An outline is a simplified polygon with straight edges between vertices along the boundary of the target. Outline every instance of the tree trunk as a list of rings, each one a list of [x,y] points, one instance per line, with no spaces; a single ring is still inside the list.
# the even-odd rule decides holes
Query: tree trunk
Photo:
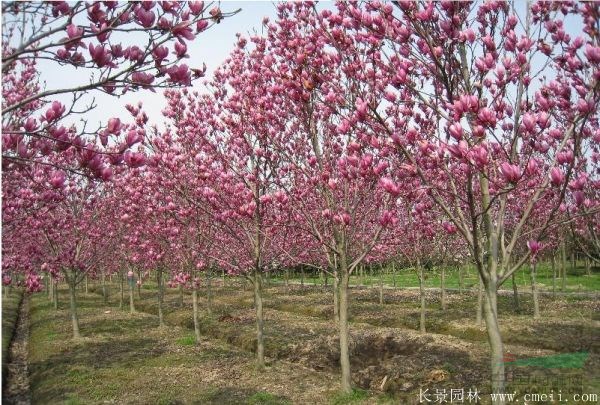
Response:
[[[381,270],[380,268],[379,281],[379,304],[382,305],[384,304],[383,289],[383,275]]]
[[[495,393],[504,393],[505,385],[504,365],[503,346],[497,315],[497,286],[495,281],[490,281],[486,289],[483,309],[491,352],[492,390]],[[496,401],[495,404],[503,404],[505,401]]]
[[[198,296],[198,290],[195,283],[193,281],[192,299],[193,307],[193,319],[195,338],[196,343],[199,344],[201,340],[199,323]]]
[[[79,327],[79,323],[77,314],[76,293],[76,274],[72,270],[70,277],[67,277],[69,287],[70,307],[71,316],[73,333],[73,339],[77,339],[81,338]]]
[[[333,293],[334,319],[338,324],[339,322],[339,278],[337,270],[334,271],[333,284]]]
[[[57,310],[58,310],[58,280],[54,280],[53,285],[53,299],[54,309]]]
[[[395,264],[396,263],[392,262],[392,277],[393,287],[395,290],[396,286],[396,271]]]
[[[561,291],[565,292],[566,286],[566,275],[567,263],[566,250],[565,243],[566,242],[562,241],[561,246],[562,265],[561,272],[562,282],[561,287]]]
[[[461,265],[460,264],[458,268],[459,282],[459,293],[463,294],[462,293],[464,288],[464,281],[463,266]]]
[[[556,296],[556,286],[557,276],[556,265],[555,254],[553,253],[551,257],[552,277],[552,284],[553,298],[557,297]]]
[[[591,276],[591,266],[590,261],[588,257],[585,257],[585,268],[586,274],[587,276]]]
[[[257,367],[260,369],[264,368],[265,364],[264,351],[264,331],[263,333],[264,325],[263,303],[262,288],[262,276],[259,270],[255,268],[254,273],[254,297],[256,313],[257,339]]]
[[[183,308],[184,302],[183,302],[184,300],[183,285],[180,284],[178,288],[179,290],[179,307],[182,308]]]
[[[421,333],[426,333],[425,314],[426,304],[425,299],[424,280],[424,276],[423,267],[419,264],[417,264],[419,273],[419,279],[420,301],[420,327],[419,329]]]
[[[206,286],[207,306],[207,314],[212,317],[212,301],[211,280],[211,275],[209,270],[208,269],[205,271],[206,281]]]
[[[87,295],[89,292],[89,278],[87,274],[86,273],[85,280],[85,294]]]
[[[47,287],[48,285],[47,291],[48,299],[51,301],[53,301],[53,290],[54,292],[53,285],[53,279],[48,273],[47,278]]]
[[[360,279],[361,279],[360,283],[362,286],[366,286],[365,275],[364,269],[364,265],[360,265],[360,272],[361,276]]]
[[[133,284],[132,282],[129,286],[129,299],[130,309],[130,313],[134,313],[136,312],[134,304],[134,289]]]
[[[339,323],[340,355],[341,377],[341,387],[343,392],[348,393],[352,392],[351,379],[351,372],[349,354],[349,332],[348,315],[349,276],[347,266],[345,262],[345,257],[340,257],[340,269],[339,310]]]
[[[539,301],[538,292],[536,284],[536,275],[537,265],[535,261],[531,266],[530,277],[531,275],[531,283],[533,302],[533,319],[539,319],[540,317]]]
[[[289,291],[289,269],[286,269],[284,275],[286,291],[290,292]]]
[[[162,306],[163,302],[163,291],[162,286],[163,282],[162,277],[162,270],[160,269],[161,270],[157,270],[157,297],[158,311],[159,323],[159,327],[161,327],[165,326],[164,321],[163,310]]]
[[[515,310],[516,313],[520,313],[520,303],[519,299],[518,288],[516,282],[515,275],[514,272],[511,276],[511,278],[513,289],[513,295]]]
[[[446,298],[445,281],[445,267],[446,267],[444,263],[442,263],[441,274],[441,309],[445,311],[447,308]]]
[[[225,270],[222,270],[222,288],[224,289],[226,285],[226,279]]]
[[[103,301],[106,305],[108,297],[107,294],[106,280],[105,273],[103,272],[101,273],[102,291],[103,297]]]
[[[301,286],[304,287],[304,280],[305,276],[304,269],[303,267],[301,270]]]
[[[478,272],[479,285],[478,292],[478,300],[477,304],[476,321],[477,325],[481,326],[482,324],[482,320],[483,316],[482,312],[483,302],[483,282]]]
[[[121,309],[122,310],[124,306],[124,276],[123,272],[119,272],[118,277],[119,275],[120,285],[120,292],[119,309]]]

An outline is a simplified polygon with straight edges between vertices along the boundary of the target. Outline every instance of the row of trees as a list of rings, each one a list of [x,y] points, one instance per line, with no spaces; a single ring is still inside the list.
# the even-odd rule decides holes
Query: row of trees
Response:
[[[49,96],[31,84],[35,75],[35,58],[53,46],[36,45],[29,58],[18,57],[35,41],[12,47],[13,36],[4,40],[9,80],[3,81],[3,94],[22,94],[20,99],[3,98],[3,272],[21,272],[36,281],[40,271],[63,276],[70,286],[74,337],[79,335],[74,287],[90,272],[154,272],[159,286],[159,318],[162,325],[163,272],[192,290],[195,331],[199,339],[197,295],[201,272],[211,267],[247,276],[254,288],[257,325],[257,363],[264,366],[262,272],[299,265],[321,269],[334,277],[334,305],[339,331],[342,390],[352,390],[349,354],[349,278],[363,262],[409,261],[421,278],[425,260],[468,260],[475,266],[483,284],[483,310],[490,346],[493,390],[504,390],[503,348],[498,319],[497,289],[529,261],[535,286],[535,264],[544,251],[554,252],[568,228],[584,253],[597,262],[599,249],[598,234],[600,55],[597,3],[536,3],[520,9],[513,3],[393,2],[374,1],[358,4],[341,2],[320,11],[312,2],[279,4],[277,21],[264,21],[264,35],[238,36],[236,47],[203,91],[165,90],[164,130],[152,125],[141,104],[127,107],[133,119],[128,125],[114,118],[90,137],[57,126],[67,111],[60,103],[53,103],[39,120],[35,118]],[[163,66],[162,42],[153,37],[138,61],[132,46],[120,57],[103,34],[132,23],[168,36],[179,59],[185,55],[186,40],[193,40],[193,23],[199,32],[225,15],[198,3],[144,2],[121,5],[105,2],[85,6],[93,28],[73,27],[78,7],[48,5],[29,11],[46,23],[55,17],[47,32],[67,32],[69,39],[55,46],[68,52],[78,48],[69,41],[89,39],[90,62],[82,62],[107,75],[99,87],[112,89],[115,59],[137,60],[123,77],[123,90],[154,86],[155,79],[171,86],[190,84],[191,72],[183,65]],[[17,21],[26,12],[15,3],[5,8]],[[575,38],[564,30],[571,20],[582,29]],[[57,50],[52,59],[65,63]],[[19,80],[22,71],[29,72],[26,80]]]

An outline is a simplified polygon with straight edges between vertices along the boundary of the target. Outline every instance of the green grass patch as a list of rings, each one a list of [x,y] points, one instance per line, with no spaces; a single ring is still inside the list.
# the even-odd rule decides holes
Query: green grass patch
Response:
[[[365,390],[355,388],[349,393],[345,393],[341,392],[334,395],[331,400],[331,405],[343,405],[348,404],[359,403],[369,398],[369,392]]]
[[[197,343],[196,342],[195,336],[189,335],[181,338],[177,339],[177,344],[181,345],[182,346],[193,346]]]

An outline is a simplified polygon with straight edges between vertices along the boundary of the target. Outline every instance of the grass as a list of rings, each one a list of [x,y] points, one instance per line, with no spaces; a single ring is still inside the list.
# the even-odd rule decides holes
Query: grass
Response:
[[[3,380],[6,375],[6,363],[8,356],[8,351],[11,340],[15,330],[18,317],[18,311],[22,296],[23,293],[21,289],[12,289],[11,293],[6,295],[6,290],[3,291],[2,302],[2,360]]]
[[[205,340],[198,346],[188,328],[171,324],[166,328],[157,328],[157,317],[144,313],[132,314],[109,306],[116,303],[109,300],[108,309],[99,294],[79,294],[82,340],[71,340],[70,321],[66,302],[61,301],[57,312],[43,294],[35,294],[31,300],[30,354],[29,352],[32,404],[98,404],[106,402],[140,404],[173,404],[178,403],[227,404],[288,404],[290,396],[301,402],[314,403],[318,397],[298,390],[288,381],[307,379],[327,392],[333,384],[326,378],[283,364],[272,365],[260,376],[253,376],[254,356],[249,352],[241,351],[221,341]],[[279,388],[265,392],[263,385]]]
[[[275,395],[267,392],[257,392],[249,397],[247,403],[250,405],[280,405],[289,404],[290,402],[284,399],[282,399]]]
[[[479,355],[470,354],[424,343],[422,352],[415,340],[409,339],[395,349],[376,340],[366,340],[365,333],[411,335],[408,331],[418,329],[418,291],[384,291],[386,305],[379,305],[377,289],[360,289],[351,292],[351,330],[357,344],[351,355],[355,379],[371,366],[377,372],[385,360],[384,352],[402,360],[396,367],[409,367],[398,384],[389,392],[376,394],[383,375],[376,375],[356,385],[374,392],[359,390],[347,396],[335,394],[338,387],[337,329],[332,321],[332,295],[330,289],[294,286],[288,291],[281,286],[265,287],[265,342],[268,359],[266,375],[255,370],[253,358],[256,345],[252,291],[239,288],[229,281],[227,288],[213,286],[212,315],[206,313],[206,290],[200,289],[202,343],[195,345],[189,292],[185,292],[183,308],[179,304],[179,292],[175,289],[166,289],[164,308],[166,328],[157,328],[155,289],[150,285],[135,297],[138,315],[118,310],[118,288],[109,287],[108,303],[104,305],[99,288],[90,288],[96,293],[80,294],[82,342],[71,342],[66,297],[62,294],[58,312],[40,293],[32,301],[32,377],[35,403],[95,403],[106,401],[121,403],[272,403],[394,403],[411,401],[432,368],[442,369],[453,375],[473,374],[477,384],[485,384],[487,371],[486,331],[473,323],[476,298],[473,294],[448,293],[448,310],[440,311],[438,292],[429,292],[427,298],[427,331],[450,335],[481,349]],[[532,352],[547,349],[563,353],[588,350],[598,332],[598,326],[588,323],[596,303],[588,297],[576,296],[542,297],[543,320],[531,322],[531,297],[521,296],[521,314],[514,311],[511,295],[498,297],[505,343],[519,345],[520,350],[527,350],[520,358],[536,357]],[[308,369],[320,371],[316,378],[312,371],[300,378],[292,373]],[[413,382],[409,391],[399,390],[404,381]],[[131,396],[134,389],[144,391],[138,401]],[[594,364],[587,364],[582,372],[589,374]],[[392,377],[398,368],[391,368],[388,374]],[[284,381],[273,382],[275,374]],[[212,374],[216,380],[204,381]],[[310,393],[319,386],[319,393]]]
[[[196,344],[195,336],[193,336],[189,335],[191,336],[186,336],[182,337],[177,340],[177,344],[181,345],[182,346],[192,346]]]
[[[341,405],[357,403],[363,402],[365,400],[370,397],[368,391],[360,389],[353,389],[350,393],[346,393],[342,392],[338,393],[332,397],[331,402],[332,405]]]
[[[380,277],[379,269],[374,270],[373,274],[366,268],[363,273],[355,272],[350,278],[350,285],[359,286],[377,287],[381,280],[385,286],[410,287],[419,287],[418,277],[415,271],[411,269],[397,269],[393,275],[391,267],[386,267]],[[581,262],[575,268],[568,266],[565,286],[568,291],[600,291],[600,268],[591,267],[591,275],[587,275]],[[447,267],[445,274],[445,284],[447,288],[457,289],[461,288],[461,272],[462,274],[462,288],[476,288],[478,284],[478,278],[475,270],[471,265],[465,266],[460,270],[456,267]],[[548,290],[553,290],[553,275],[550,263],[542,262],[538,264],[536,281],[541,288]],[[425,287],[432,288],[439,288],[441,281],[441,270],[435,267],[425,271]],[[515,273],[515,282],[519,288],[530,288],[530,267],[526,265]],[[319,274],[306,272],[304,280],[305,285],[321,285],[324,281]],[[289,280],[295,283],[300,283],[302,279],[299,274],[290,275]],[[562,290],[562,278],[557,274],[556,283],[557,292]],[[279,274],[275,277],[270,278],[277,283],[284,283],[284,275]],[[512,289],[512,279],[508,279],[501,288]],[[329,285],[332,281],[329,276]]]

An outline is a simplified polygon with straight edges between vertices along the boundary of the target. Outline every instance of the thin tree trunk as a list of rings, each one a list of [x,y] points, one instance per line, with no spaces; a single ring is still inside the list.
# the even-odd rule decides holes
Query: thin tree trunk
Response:
[[[85,280],[85,294],[87,295],[89,292],[89,277],[86,273]]]
[[[459,293],[463,294],[464,284],[463,265],[459,265],[458,267],[459,283]]]
[[[222,288],[224,289],[226,285],[226,279],[225,270],[222,270]]]
[[[69,287],[70,307],[71,316],[73,333],[73,338],[77,339],[81,338],[77,313],[76,294],[76,275],[74,271],[71,271],[71,275],[67,279]]]
[[[445,285],[445,267],[446,267],[444,263],[442,263],[441,274],[441,307],[443,311],[447,310],[446,294]]]
[[[396,271],[395,264],[396,263],[392,262],[392,277],[393,287],[395,290],[396,286]]]
[[[561,244],[562,267],[561,270],[562,274],[561,275],[562,279],[561,290],[562,291],[564,292],[566,288],[566,274],[567,264],[566,249],[564,239]]]
[[[193,319],[195,338],[196,343],[199,344],[201,340],[199,321],[198,297],[198,290],[196,285],[193,280],[192,300],[193,308]]]
[[[361,285],[366,286],[365,274],[364,269],[364,265],[360,265],[361,282],[360,280]]]
[[[540,319],[540,312],[539,303],[538,290],[536,284],[536,275],[537,265],[534,261],[531,265],[531,269],[530,273],[531,279],[531,283],[533,302],[533,319]]]
[[[557,297],[556,296],[556,283],[557,279],[556,262],[555,255],[553,252],[551,257],[552,277],[552,284],[553,298]]]
[[[207,269],[205,273],[206,279],[206,286],[207,306],[207,312],[209,316],[212,316],[212,300],[211,279],[211,275],[209,270]]]
[[[419,329],[421,333],[426,333],[425,314],[426,304],[425,299],[424,280],[424,276],[423,267],[418,262],[419,279],[420,301],[420,327]]]
[[[119,309],[121,309],[122,310],[124,306],[124,276],[123,272],[119,272],[118,274],[120,282],[120,292]]]
[[[134,304],[134,288],[133,283],[132,281],[129,285],[129,299],[130,309],[130,313],[134,313],[136,312]]]
[[[53,299],[54,309],[57,310],[58,310],[58,287],[58,280],[54,280],[53,285]]]
[[[492,391],[496,393],[504,393],[505,387],[503,344],[500,331],[497,314],[497,285],[491,280],[488,286],[487,285],[483,309],[491,352],[491,357],[490,361],[492,376]],[[503,404],[504,401],[496,402],[496,404]]]
[[[345,261],[345,257],[340,257],[340,278],[339,301],[339,326],[341,379],[341,387],[343,392],[349,393],[352,391],[351,380],[351,372],[349,354],[349,326],[348,322],[349,314],[348,315],[349,276],[347,266]]]
[[[163,309],[162,305],[163,303],[163,298],[162,294],[163,294],[162,286],[163,282],[162,277],[162,269],[158,269],[160,270],[157,270],[157,300],[158,308],[159,326],[161,327],[165,326],[164,322]]]
[[[483,308],[483,282],[478,272],[479,285],[478,292],[477,310],[476,315],[476,321],[477,325],[481,326],[483,321],[483,316],[482,312]]]
[[[259,270],[255,268],[254,273],[254,297],[256,313],[257,349],[257,367],[260,369],[264,368],[265,364],[264,351],[264,320],[263,307],[262,284],[262,276]]]
[[[585,268],[586,274],[587,276],[591,276],[591,265],[590,261],[588,257],[585,257]]]
[[[301,286],[304,287],[304,281],[305,275],[304,268],[302,268],[301,271]]]
[[[513,289],[513,295],[515,310],[516,313],[520,313],[520,303],[519,299],[518,288],[516,282],[515,275],[514,272],[511,276],[511,278]]]
[[[286,269],[284,273],[285,284],[286,290],[287,291],[289,292],[289,269]]]
[[[335,271],[334,269],[333,286],[333,293],[334,319],[338,324],[339,322],[339,274],[336,269]]]
[[[108,299],[107,292],[106,279],[105,274],[103,271],[101,274],[102,287],[103,301],[106,305]]]
[[[384,304],[383,287],[383,273],[381,268],[380,267],[379,278],[379,304],[382,305]]]
[[[183,289],[183,285],[180,284],[178,288],[179,292],[179,307],[182,308],[183,308],[184,302],[184,296]]]
[[[141,301],[141,283],[142,281],[141,272],[138,272],[138,280],[136,284],[137,285],[138,297]]]

